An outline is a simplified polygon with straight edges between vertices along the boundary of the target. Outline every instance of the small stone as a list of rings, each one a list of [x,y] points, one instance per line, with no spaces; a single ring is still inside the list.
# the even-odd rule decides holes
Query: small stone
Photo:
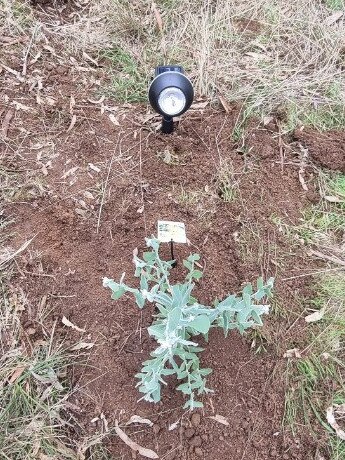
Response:
[[[222,436],[219,436],[219,440],[222,441],[224,441],[225,437],[224,439],[224,436],[220,435]]]
[[[201,417],[199,413],[193,413],[192,417],[191,418],[191,422],[194,427],[195,427],[199,426],[201,421]]]
[[[154,424],[153,427],[153,431],[156,436],[159,432],[161,428],[158,424]]]
[[[286,453],[284,454],[283,455],[283,460],[289,460],[290,458],[290,456]]]
[[[191,428],[189,428],[185,430],[184,434],[187,439],[189,439],[193,437],[195,433],[195,429]]]
[[[274,449],[273,448],[270,452],[270,456],[273,457],[277,457],[277,451]]]
[[[200,447],[196,447],[195,450],[195,455],[199,457],[202,457],[203,455],[203,451]]]
[[[203,441],[207,442],[208,440],[208,435],[206,434],[202,434],[201,437]]]
[[[202,444],[202,440],[200,436],[195,436],[190,440],[190,444],[195,447],[200,447]]]

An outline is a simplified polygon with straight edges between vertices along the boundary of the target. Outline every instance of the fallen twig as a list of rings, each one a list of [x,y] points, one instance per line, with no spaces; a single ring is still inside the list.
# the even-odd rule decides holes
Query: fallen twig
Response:
[[[311,249],[308,251],[310,255],[313,255],[319,258],[330,261],[330,262],[343,266],[345,266],[345,261],[335,256],[331,256],[327,255],[315,250]]]
[[[13,117],[14,113],[14,109],[10,108],[6,114],[2,123],[2,135],[6,140],[10,123]]]

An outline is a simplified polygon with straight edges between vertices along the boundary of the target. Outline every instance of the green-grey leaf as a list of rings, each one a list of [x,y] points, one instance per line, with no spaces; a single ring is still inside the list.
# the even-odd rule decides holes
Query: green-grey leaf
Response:
[[[201,278],[203,275],[202,271],[198,270],[193,270],[192,274],[191,272],[191,277],[197,280]]]
[[[187,383],[183,383],[183,384],[178,385],[176,389],[183,392],[185,394],[191,394],[191,389],[189,384]]]
[[[191,327],[201,333],[206,334],[207,334],[210,328],[210,321],[208,316],[204,315],[200,315],[192,321],[188,323],[188,327]]]
[[[126,291],[124,287],[120,286],[118,286],[117,289],[112,291],[111,299],[112,298],[114,300],[118,300]]]
[[[138,291],[139,292],[134,292],[134,297],[135,295],[136,302],[139,308],[142,309],[144,307],[145,301],[145,300],[142,294]]]

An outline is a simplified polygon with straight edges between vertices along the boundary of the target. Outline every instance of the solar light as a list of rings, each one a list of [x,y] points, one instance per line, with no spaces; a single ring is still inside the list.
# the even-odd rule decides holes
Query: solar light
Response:
[[[189,79],[184,74],[184,69],[180,66],[158,66],[155,70],[155,76],[150,85],[148,95],[150,103],[154,110],[163,116],[161,129],[163,133],[172,133],[174,128],[173,121],[173,117],[183,114],[192,104],[194,94],[193,87]]]

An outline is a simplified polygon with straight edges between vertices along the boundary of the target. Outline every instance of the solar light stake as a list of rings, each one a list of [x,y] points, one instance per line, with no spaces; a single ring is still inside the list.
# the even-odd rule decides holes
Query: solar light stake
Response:
[[[173,117],[169,117],[163,116],[162,121],[161,131],[165,134],[171,134],[173,131],[174,130]]]
[[[180,66],[166,65],[168,66],[158,66],[155,70],[155,76],[150,85],[148,95],[150,103],[154,110],[163,116],[161,132],[168,134],[172,133],[174,128],[173,121],[173,117],[181,115],[191,106],[194,95],[193,87],[190,81],[184,74],[184,69]]]

